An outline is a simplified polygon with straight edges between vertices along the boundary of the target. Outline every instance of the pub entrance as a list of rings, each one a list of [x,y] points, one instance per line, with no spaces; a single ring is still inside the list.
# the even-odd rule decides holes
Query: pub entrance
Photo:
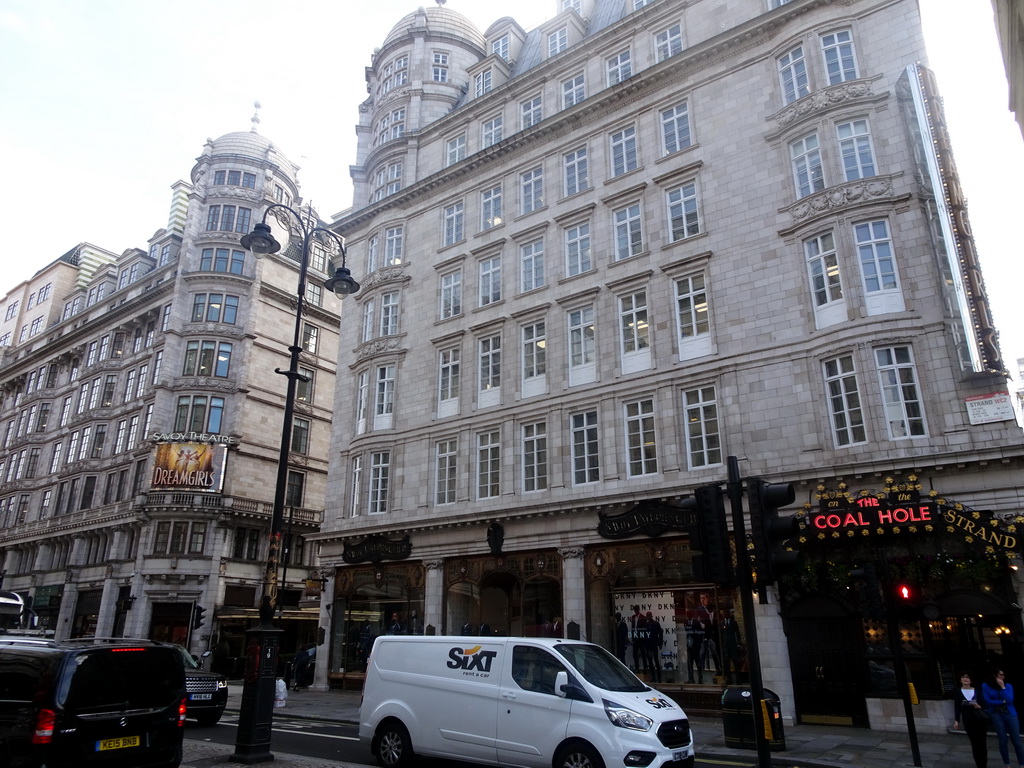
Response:
[[[797,717],[801,723],[846,725],[860,727],[869,727],[865,698],[866,691],[862,667],[865,648],[860,640],[861,617],[850,613],[845,607],[825,597],[809,597],[794,604],[783,618],[784,629],[787,635]]]

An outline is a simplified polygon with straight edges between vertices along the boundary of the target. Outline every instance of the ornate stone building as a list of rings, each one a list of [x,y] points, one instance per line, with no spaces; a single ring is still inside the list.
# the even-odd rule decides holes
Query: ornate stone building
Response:
[[[653,613],[666,634],[658,659],[669,688],[689,709],[715,709],[725,680],[746,662],[729,627],[746,624],[735,588],[701,578],[680,505],[697,487],[725,483],[727,456],[737,456],[742,476],[794,483],[802,530],[788,545],[806,552],[805,568],[762,592],[756,618],[765,683],[782,696],[786,717],[902,729],[893,680],[896,656],[867,600],[889,583],[854,589],[851,572],[885,553],[891,580],[913,573],[944,621],[907,620],[908,657],[921,698],[919,727],[946,727],[944,688],[949,665],[1002,657],[1020,667],[1020,588],[1005,566],[1017,553],[1015,536],[1003,533],[990,552],[987,534],[1021,511],[1022,434],[997,400],[1006,378],[930,74],[915,0],[563,0],[548,21],[529,31],[505,16],[481,32],[450,6],[423,8],[398,21],[366,68],[370,96],[360,107],[354,208],[335,220],[364,288],[346,308],[325,525],[317,538],[333,574],[332,645],[319,661],[337,685],[357,685],[370,640],[395,624],[403,631],[576,635],[611,647],[615,614]],[[875,523],[853,531],[818,512],[874,498]],[[889,504],[912,504],[913,525],[896,525]],[[970,578],[947,562],[924,567],[941,552],[971,566]]]
[[[4,589],[18,592],[30,602],[39,627],[61,638],[90,635],[147,636],[189,644],[194,652],[213,649],[217,667],[239,675],[243,633],[256,613],[267,556],[267,542],[280,447],[285,380],[273,370],[286,367],[294,330],[299,251],[297,245],[258,260],[239,245],[270,203],[301,204],[296,168],[271,141],[253,131],[232,133],[207,142],[192,171],[191,182],[174,184],[169,223],[154,234],[147,250],[129,249],[119,256],[83,243],[11,289],[0,306],[6,315],[0,371],[0,526],[0,562]],[[316,558],[306,539],[321,523],[338,341],[339,308],[336,297],[311,279],[303,318],[301,366],[309,381],[300,384],[288,477],[281,624],[286,631],[283,649],[316,637],[318,611],[303,607],[312,566]],[[314,247],[310,275],[325,276],[330,254]],[[195,605],[206,610],[203,625],[193,630]],[[288,241],[281,224],[271,219],[279,240]]]

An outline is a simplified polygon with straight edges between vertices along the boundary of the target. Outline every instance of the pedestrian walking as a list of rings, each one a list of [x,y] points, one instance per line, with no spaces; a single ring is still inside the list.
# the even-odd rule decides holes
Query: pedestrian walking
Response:
[[[1006,683],[1004,671],[996,669],[989,681],[983,684],[982,689],[985,706],[997,735],[998,746],[1005,768],[1010,768],[1008,741],[1013,743],[1018,768],[1024,767],[1024,747],[1021,742],[1019,718],[1014,705],[1014,692],[1012,684]]]

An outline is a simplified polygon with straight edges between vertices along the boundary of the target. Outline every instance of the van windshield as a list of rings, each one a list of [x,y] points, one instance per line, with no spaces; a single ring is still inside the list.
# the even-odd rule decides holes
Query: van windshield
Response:
[[[165,708],[175,703],[183,688],[183,666],[179,655],[171,648],[140,648],[136,649],[92,649],[75,654],[68,660],[72,673],[63,676],[61,689],[58,693],[58,701],[66,710],[80,714],[124,711],[125,710]]]
[[[564,643],[554,646],[558,653],[563,657],[591,684],[605,690],[615,692],[642,692],[650,689],[623,664],[601,647],[588,644],[572,644]]]

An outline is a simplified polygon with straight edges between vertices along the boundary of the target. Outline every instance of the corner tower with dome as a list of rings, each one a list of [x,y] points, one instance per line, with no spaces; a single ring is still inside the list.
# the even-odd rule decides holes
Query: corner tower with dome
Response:
[[[31,329],[0,350],[0,422],[7,430],[0,451],[0,561],[4,589],[20,593],[33,607],[35,628],[58,637],[141,635],[181,643],[196,653],[212,650],[214,669],[236,678],[242,674],[244,632],[257,615],[275,491],[286,380],[274,370],[286,368],[294,331],[300,250],[281,221],[269,218],[282,252],[257,259],[239,244],[271,203],[285,203],[314,218],[317,213],[302,206],[297,167],[272,141],[252,128],[206,141],[187,181],[173,183],[169,218],[144,248],[129,248],[118,255],[83,242],[6,293],[6,315]],[[283,653],[315,639],[317,619],[314,551],[304,541],[321,526],[338,340],[339,304],[334,294],[319,287],[328,274],[330,254],[315,246],[311,255],[309,280],[303,317],[301,367],[307,380],[299,385],[291,446],[281,562]]]

